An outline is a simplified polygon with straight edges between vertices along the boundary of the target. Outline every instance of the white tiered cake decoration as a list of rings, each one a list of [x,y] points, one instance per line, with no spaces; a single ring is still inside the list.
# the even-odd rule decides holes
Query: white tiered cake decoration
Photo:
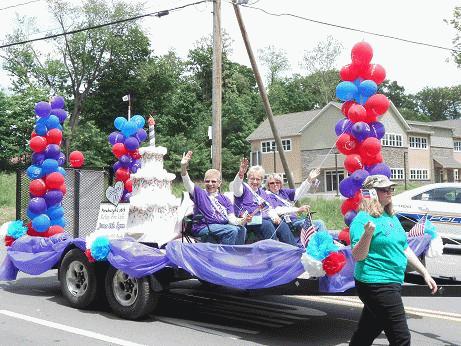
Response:
[[[155,123],[153,118],[149,118],[149,133],[150,145],[139,149],[141,156],[141,167],[136,173],[131,175],[131,179],[133,183],[132,195],[130,198],[130,207],[126,234],[133,237],[142,242],[151,242],[161,245],[177,237],[177,227],[175,231],[177,220],[177,214],[180,203],[180,199],[175,197],[171,191],[171,182],[175,179],[175,175],[166,171],[163,167],[163,157],[167,152],[167,148],[159,146],[155,147],[155,133],[154,127]]]

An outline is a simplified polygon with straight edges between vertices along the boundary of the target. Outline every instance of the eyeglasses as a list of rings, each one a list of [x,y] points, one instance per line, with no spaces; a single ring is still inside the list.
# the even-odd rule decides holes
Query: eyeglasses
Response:
[[[273,182],[269,182],[268,185],[281,185],[281,182],[277,181],[271,181]]]
[[[210,184],[215,184],[219,181],[215,180],[209,180],[207,179],[203,181],[207,184],[212,183]]]
[[[395,189],[392,187],[388,187],[390,188],[376,188],[377,191],[385,193],[393,193]]]

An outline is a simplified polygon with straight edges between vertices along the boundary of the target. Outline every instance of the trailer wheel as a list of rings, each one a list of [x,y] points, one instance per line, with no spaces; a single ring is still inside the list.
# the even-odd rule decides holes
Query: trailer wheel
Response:
[[[64,256],[59,269],[59,277],[62,293],[72,307],[82,309],[88,308],[95,300],[98,289],[98,282],[94,263],[90,263],[84,253],[79,249],[72,249]]]
[[[158,301],[158,294],[153,291],[150,287],[149,281],[149,277],[134,278],[123,272],[113,267],[110,267],[107,272],[105,282],[106,297],[109,305],[115,314],[123,318],[134,320],[140,319],[153,311],[157,305]]]

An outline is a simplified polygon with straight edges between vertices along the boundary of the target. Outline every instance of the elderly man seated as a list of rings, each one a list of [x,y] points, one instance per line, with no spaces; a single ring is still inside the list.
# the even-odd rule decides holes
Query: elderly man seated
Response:
[[[233,182],[234,202],[235,211],[240,215],[249,215],[252,221],[246,224],[247,230],[255,232],[258,237],[264,239],[276,239],[276,237],[282,242],[297,246],[296,240],[287,224],[279,217],[274,209],[269,205],[268,198],[266,191],[261,186],[265,173],[264,169],[260,166],[253,166],[248,169],[248,165],[248,161],[245,157],[241,162],[239,171]],[[242,181],[247,170],[248,170],[247,176],[248,184]]]
[[[228,198],[219,191],[221,184],[221,173],[215,169],[210,169],[206,172],[204,177],[205,189],[200,188],[192,182],[187,172],[187,168],[192,156],[192,151],[188,151],[183,157],[181,161],[181,174],[184,186],[194,202],[194,216],[200,213],[203,217],[198,223],[193,225],[192,232],[194,236],[200,237],[207,241],[211,237],[217,239],[218,243],[229,245],[239,245],[244,244],[246,236],[246,229],[242,226],[244,220],[236,217],[234,213],[234,207]]]
[[[296,189],[284,188],[283,185],[283,179],[281,175],[276,173],[270,174],[267,179],[267,183],[268,191],[267,190],[268,199],[272,207],[276,210],[278,215],[283,216],[285,221],[290,224],[291,223],[293,229],[299,231],[304,223],[304,218],[298,218],[296,213],[306,212],[310,212],[310,205],[302,205],[301,207],[297,207],[293,204],[304,196],[305,196],[316,179],[320,172],[318,169],[313,169],[309,174],[306,180]],[[323,220],[318,219],[312,221],[317,230],[326,231],[326,227]]]

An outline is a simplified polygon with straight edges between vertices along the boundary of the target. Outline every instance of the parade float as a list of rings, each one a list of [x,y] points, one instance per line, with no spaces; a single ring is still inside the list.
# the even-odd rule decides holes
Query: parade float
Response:
[[[350,247],[339,242],[347,243],[347,229],[340,232],[339,239],[327,232],[315,232],[306,245],[297,247],[272,240],[263,240],[251,244],[234,246],[190,241],[185,218],[190,210],[190,199],[184,197],[182,202],[171,193],[171,183],[176,176],[163,168],[163,160],[168,148],[155,145],[155,120],[148,119],[148,133],[144,130],[145,120],[141,115],[116,118],[114,124],[117,130],[110,134],[109,141],[117,161],[113,167],[115,183],[106,189],[105,200],[101,203],[95,230],[85,237],[74,237],[65,232],[66,226],[62,201],[66,191],[63,166],[65,159],[59,148],[62,137],[62,125],[67,115],[62,98],[56,97],[50,102],[39,102],[35,109],[37,123],[31,137],[32,165],[26,170],[30,181],[30,200],[27,211],[28,223],[19,220],[5,225],[7,254],[0,268],[0,280],[15,280],[19,271],[32,275],[39,275],[51,269],[57,269],[62,293],[74,308],[89,308],[104,297],[115,314],[127,319],[138,319],[154,311],[161,293],[174,281],[195,278],[201,281],[257,294],[296,294],[301,295],[354,294],[353,262]],[[385,102],[381,95],[379,101],[371,101],[379,83],[384,79],[382,67],[370,66],[371,55],[368,49],[353,49],[353,62],[348,68],[348,74],[341,70],[342,81],[338,87],[338,98],[345,101],[345,117],[336,126],[338,149],[348,155],[345,164],[351,175],[340,185],[341,193],[347,198],[341,208],[348,225],[358,207],[360,185],[369,174],[386,173],[380,152],[379,138],[385,131],[376,118],[385,113]],[[436,237],[433,229],[417,236],[407,238],[416,255],[425,255]],[[74,167],[80,167],[84,156],[77,152],[71,159]],[[412,284],[412,294],[429,295],[428,291]],[[452,294],[456,291],[447,289],[444,294]],[[148,146],[142,145],[149,135]]]

